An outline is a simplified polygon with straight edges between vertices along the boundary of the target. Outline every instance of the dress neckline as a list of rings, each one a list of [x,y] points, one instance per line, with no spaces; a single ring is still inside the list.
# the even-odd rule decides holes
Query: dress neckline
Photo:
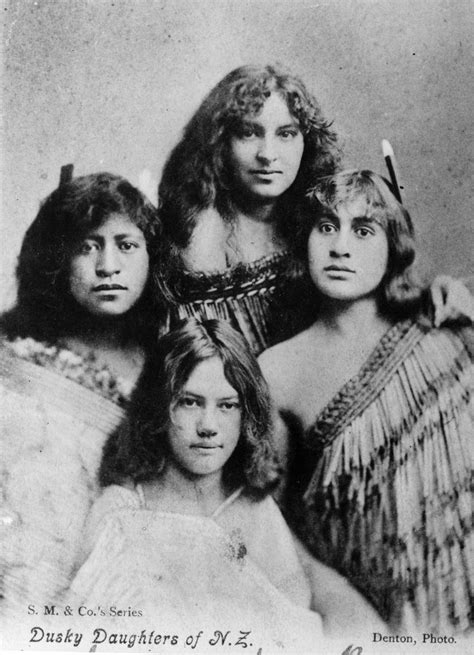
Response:
[[[215,509],[213,513],[208,516],[202,517],[205,518],[214,519],[218,516],[229,506],[235,501],[239,498],[243,491],[243,487],[241,487],[236,490],[229,496]],[[149,509],[147,505],[143,488],[142,484],[136,483],[135,489],[139,499],[140,507],[143,509]],[[178,512],[172,512],[174,513],[183,515],[179,512]]]
[[[258,258],[250,262],[239,262],[229,266],[222,270],[206,271],[193,270],[183,266],[180,271],[187,277],[199,279],[217,280],[226,279],[231,279],[236,275],[240,276],[245,273],[249,273],[258,270],[263,269],[284,263],[285,264],[299,262],[294,253],[289,249],[285,249],[268,254]]]
[[[180,267],[170,273],[169,284],[173,294],[178,302],[190,302],[194,300],[200,300],[204,294],[207,300],[232,297],[240,293],[245,294],[251,294],[269,287],[280,286],[291,280],[300,280],[306,269],[305,263],[296,257],[292,251],[288,250],[270,254],[247,264],[240,263],[221,272],[199,272]]]

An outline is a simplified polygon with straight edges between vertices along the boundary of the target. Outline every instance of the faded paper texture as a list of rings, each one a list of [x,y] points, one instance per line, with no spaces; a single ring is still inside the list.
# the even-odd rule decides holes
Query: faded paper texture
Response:
[[[36,214],[41,200],[57,186],[61,165],[73,163],[76,176],[104,170],[120,174],[154,194],[166,158],[203,96],[230,70],[245,63],[282,63],[301,77],[315,95],[340,138],[346,167],[370,168],[385,175],[381,139],[389,139],[397,157],[406,202],[416,226],[420,267],[429,279],[435,272],[465,278],[473,275],[473,111],[473,52],[474,2],[470,0],[282,0],[5,0],[2,4],[3,53],[2,148],[1,155],[2,225],[0,281],[2,310],[12,305],[15,297],[14,267],[24,233]],[[365,643],[346,643],[333,652],[357,655],[368,653],[468,653],[468,645],[373,643],[369,634]],[[92,642],[84,637],[80,645],[28,644],[32,650],[90,650]],[[191,644],[182,650],[168,642],[159,653],[193,652]],[[25,605],[19,623],[34,627]],[[258,652],[236,644],[227,652]],[[74,632],[81,632],[82,618],[73,623]],[[63,413],[56,421],[74,422]],[[329,652],[315,645],[314,653]],[[124,645],[124,652],[137,651]]]

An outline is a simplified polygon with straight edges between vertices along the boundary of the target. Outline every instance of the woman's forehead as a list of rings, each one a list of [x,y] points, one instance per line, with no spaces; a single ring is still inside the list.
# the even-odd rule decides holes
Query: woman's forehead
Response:
[[[133,219],[128,214],[121,212],[109,212],[100,217],[89,226],[84,227],[86,234],[93,233],[102,234],[123,233],[134,234],[143,236],[143,232]]]
[[[223,363],[219,357],[217,356],[207,358],[197,363],[191,372],[183,386],[182,392],[191,393],[205,397],[228,397],[237,395],[237,392],[228,381],[225,375]]]
[[[375,203],[363,193],[352,193],[329,204],[324,204],[318,214],[317,221],[324,219],[337,219],[341,218],[346,219],[363,219],[375,222],[379,224],[384,224],[385,213],[384,209],[380,204]]]

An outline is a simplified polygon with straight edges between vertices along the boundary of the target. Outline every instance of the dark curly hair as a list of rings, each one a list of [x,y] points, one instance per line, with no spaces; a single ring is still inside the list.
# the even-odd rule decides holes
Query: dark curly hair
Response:
[[[361,197],[366,201],[366,216],[375,220],[385,231],[388,243],[388,261],[387,270],[378,288],[378,300],[380,311],[397,318],[411,315],[420,310],[424,299],[421,286],[414,272],[415,248],[414,228],[410,214],[396,198],[391,189],[389,181],[370,170],[344,170],[334,175],[322,179],[307,193],[310,209],[308,221],[299,239],[306,248],[309,235],[319,217],[326,212],[337,213],[338,205]]]
[[[122,177],[107,173],[98,173],[76,178],[62,184],[46,198],[23,240],[17,268],[18,289],[16,306],[0,319],[1,325],[9,338],[17,336],[29,336],[46,341],[53,341],[72,330],[78,325],[84,325],[84,313],[70,293],[69,278],[69,267],[72,255],[77,244],[90,230],[100,226],[112,212],[124,214],[144,233],[150,260],[150,278],[140,300],[128,313],[128,337],[145,342],[152,327],[157,325],[165,310],[159,279],[152,279],[161,255],[161,225],[156,210],[143,194]]]
[[[101,485],[120,484],[130,481],[137,483],[158,478],[164,469],[168,455],[167,427],[170,419],[170,408],[198,363],[217,356],[222,362],[226,379],[238,394],[242,408],[241,431],[238,445],[224,467],[224,482],[231,491],[243,485],[249,495],[265,495],[277,485],[280,470],[271,438],[270,402],[268,389],[258,364],[242,335],[231,327],[227,321],[215,319],[203,321],[190,319],[182,322],[176,329],[159,339],[155,349],[149,352],[145,366],[132,398],[126,421],[109,439],[105,446],[99,476]]]
[[[323,116],[316,100],[308,91],[300,79],[276,66],[256,66],[248,65],[233,70],[212,89],[186,127],[182,138],[168,158],[159,187],[159,210],[166,236],[177,253],[187,246],[194,229],[197,213],[213,205],[224,218],[231,218],[233,214],[232,192],[233,188],[231,172],[229,168],[229,144],[231,135],[238,132],[245,117],[258,114],[272,92],[278,93],[285,101],[291,114],[297,119],[304,138],[304,150],[298,174],[293,184],[280,200],[293,214],[315,178],[335,172],[339,159],[339,151],[336,145],[336,136]],[[286,229],[283,223],[281,229],[283,236],[289,236]]]

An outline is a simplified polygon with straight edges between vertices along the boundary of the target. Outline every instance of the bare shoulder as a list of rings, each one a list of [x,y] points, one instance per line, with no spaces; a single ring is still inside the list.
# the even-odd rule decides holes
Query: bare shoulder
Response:
[[[258,360],[264,374],[273,377],[276,372],[281,373],[281,368],[290,365],[293,367],[298,360],[305,356],[310,340],[309,331],[305,330],[288,340],[282,342],[266,350],[259,356]]]
[[[304,360],[307,355],[310,336],[307,329],[289,340],[284,341],[264,351],[258,358],[259,363],[265,378],[270,387],[273,396],[276,401],[281,394],[286,394],[294,379],[299,376],[300,364]]]
[[[203,210],[197,215],[195,227],[190,242],[182,254],[183,261],[187,268],[194,271],[213,272],[225,269],[226,265],[225,252],[225,245],[228,234],[228,226],[215,208],[210,207]]]

